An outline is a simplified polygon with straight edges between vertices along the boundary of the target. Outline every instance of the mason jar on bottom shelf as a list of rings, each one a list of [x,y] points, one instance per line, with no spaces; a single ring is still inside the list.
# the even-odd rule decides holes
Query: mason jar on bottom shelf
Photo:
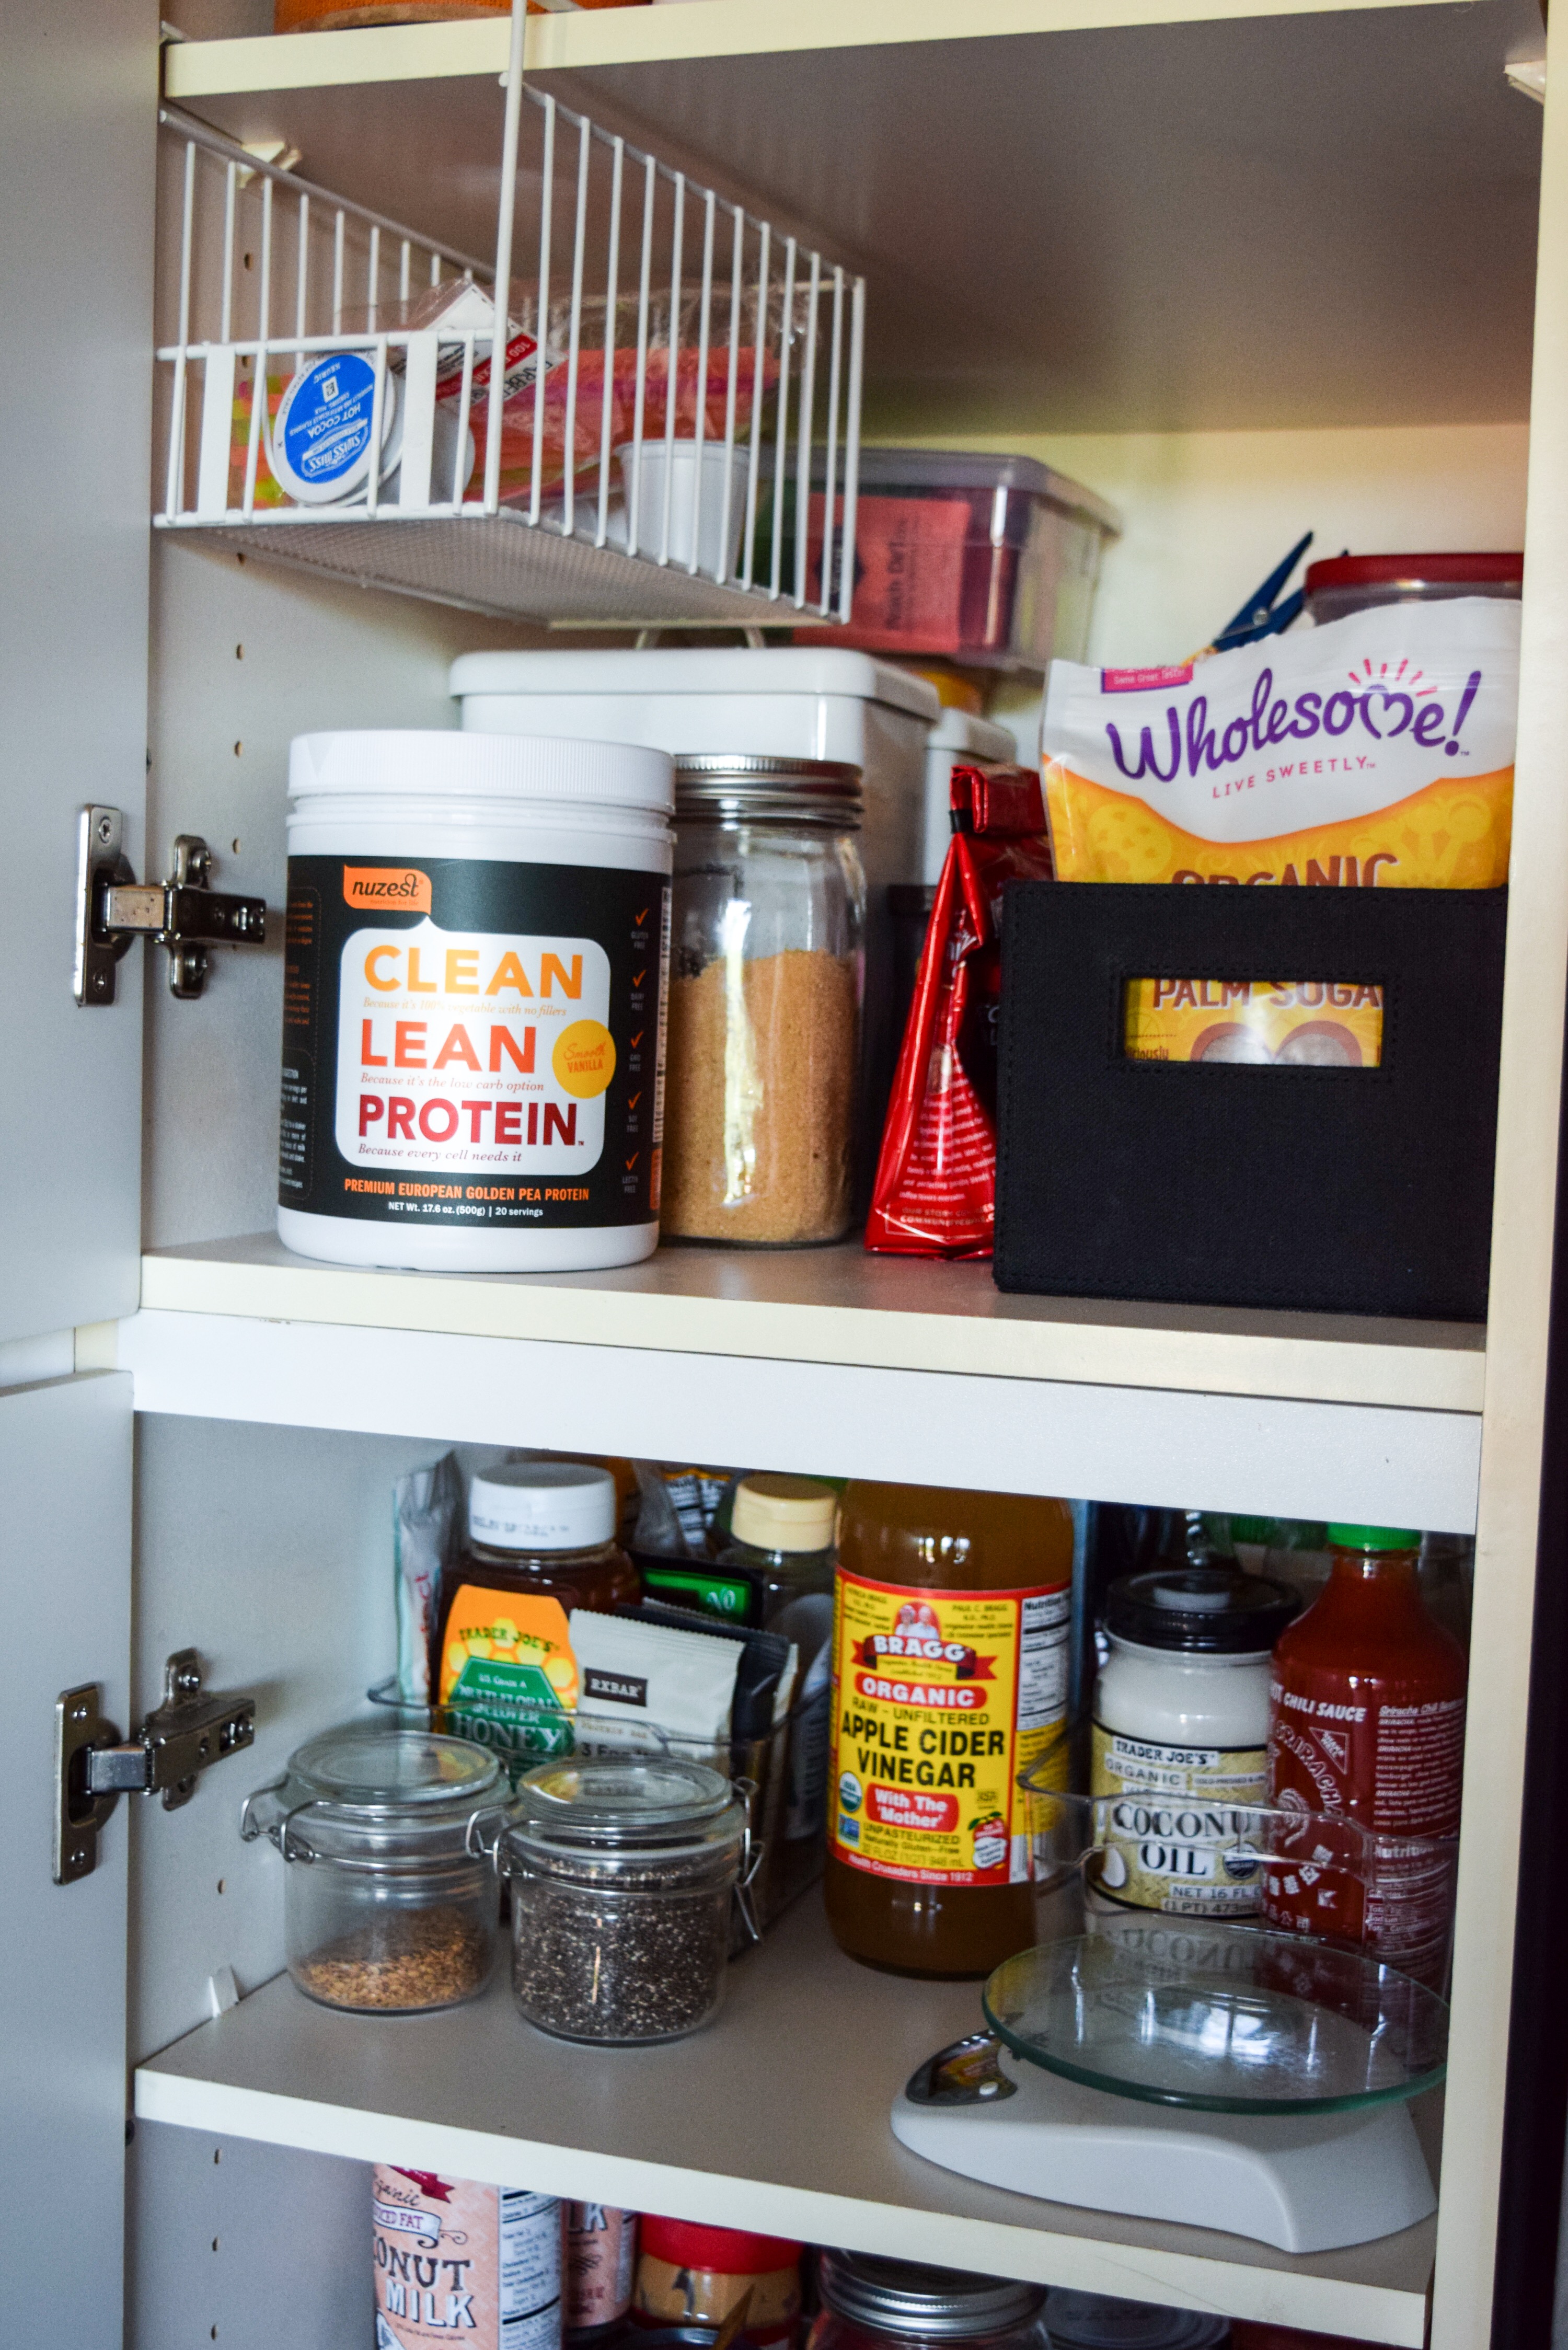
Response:
[[[747,1842],[744,1814],[728,1782],[716,1771],[681,1761],[581,1757],[541,1765],[524,1774],[501,1846],[500,1864],[511,1887],[513,1994],[524,2019],[559,2037],[630,2045],[679,2038],[709,2023],[722,2004],[731,1939],[731,1912]]]
[[[499,1891],[485,1844],[496,1835],[508,1796],[505,1778],[496,1756],[466,1741],[410,1730],[353,1725],[326,1733],[295,1752],[285,1779],[251,1795],[241,1816],[246,1841],[266,1833],[287,1863],[285,1882],[286,1958],[295,1985],[318,2003],[366,2013],[420,2012],[455,2005],[480,1994],[493,1972]]]

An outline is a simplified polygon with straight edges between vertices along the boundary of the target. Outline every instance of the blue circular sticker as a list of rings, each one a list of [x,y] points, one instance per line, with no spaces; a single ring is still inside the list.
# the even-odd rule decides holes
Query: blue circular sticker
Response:
[[[291,380],[284,396],[274,436],[274,460],[282,485],[297,495],[328,497],[352,486],[368,472],[375,395],[375,369],[368,359],[355,352],[333,352],[323,356]],[[389,416],[393,393],[389,378],[384,397],[383,431]]]

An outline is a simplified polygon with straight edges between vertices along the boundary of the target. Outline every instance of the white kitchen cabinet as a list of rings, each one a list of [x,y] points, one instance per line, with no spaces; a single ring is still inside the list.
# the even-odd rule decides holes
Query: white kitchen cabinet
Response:
[[[1525,636],[1490,1322],[1482,1329],[1001,1298],[983,1267],[902,1264],[846,1250],[773,1257],[674,1251],[622,1274],[493,1281],[342,1272],[290,1259],[271,1241],[280,951],[223,950],[200,1002],[174,1003],[156,949],[127,958],[113,1008],[78,1009],[68,985],[77,807],[119,806],[140,876],[161,875],[176,831],[204,834],[225,887],[282,901],[285,748],[306,727],[453,723],[444,673],[456,651],[517,641],[514,625],[290,573],[238,548],[148,547],[157,26],[128,0],[13,0],[1,87],[7,344],[0,468],[9,504],[0,561],[12,899],[0,945],[16,1026],[6,1080],[0,1424],[6,1495],[6,2096],[0,2193],[48,2257],[83,2350],[119,2338],[121,2201],[135,2350],[341,2350],[364,2321],[364,2162],[374,2157],[1401,2344],[1482,2350],[1493,2300],[1536,1567],[1563,1572],[1561,1524],[1539,1545],[1568,893],[1568,115],[1509,88],[1502,68],[1544,47],[1530,0],[1336,8],[1200,0],[989,0],[957,18],[930,0],[722,0],[533,20],[528,58],[555,91],[816,234],[867,278],[873,431],[1039,447],[1122,498],[1147,481],[1168,536],[1107,573],[1100,625],[1164,629],[1127,659],[1186,650],[1222,613],[1188,602],[1172,542],[1230,533],[1237,598],[1273,559],[1279,510],[1333,484],[1331,528],[1427,546],[1512,536],[1529,445]],[[808,1903],[743,1967],[716,2030],[668,2050],[594,2058],[529,2039],[504,1995],[424,2024],[326,2016],[283,1982],[276,1856],[237,1840],[237,1800],[390,1664],[388,1484],[443,1443],[525,1442],[1470,1530],[1479,1544],[1453,2043],[1437,2222],[1355,2251],[1296,2260],[1224,2236],[1043,2206],[929,2169],[890,2139],[885,2106],[915,2061],[974,2019],[972,1989],[892,1984],[838,1958]],[[473,250],[492,207],[505,29],[491,22],[270,40],[262,0],[191,0],[187,42],[164,51],[169,97],[240,139],[297,143],[312,177]],[[214,1687],[256,1696],[255,1747],[214,1767],[182,1810],[124,1797],[82,1883],[49,1882],[46,1777],[56,1692],[94,1679],[122,1731],[158,1701],[165,1657],[193,1644]],[[1254,525],[1220,481],[1263,484]],[[122,2198],[124,2116],[140,2116]]]

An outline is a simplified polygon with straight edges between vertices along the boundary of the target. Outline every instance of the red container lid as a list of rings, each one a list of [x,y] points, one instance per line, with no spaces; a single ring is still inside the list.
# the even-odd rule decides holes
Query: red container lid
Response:
[[[1521,585],[1522,553],[1392,554],[1357,557],[1344,556],[1310,564],[1303,578],[1307,597],[1326,591],[1365,590],[1397,585],[1456,587],[1472,583],[1489,588]]]
[[[645,2214],[641,2220],[639,2242],[643,2251],[671,2265],[728,2275],[761,2275],[795,2264],[804,2247],[797,2241]]]

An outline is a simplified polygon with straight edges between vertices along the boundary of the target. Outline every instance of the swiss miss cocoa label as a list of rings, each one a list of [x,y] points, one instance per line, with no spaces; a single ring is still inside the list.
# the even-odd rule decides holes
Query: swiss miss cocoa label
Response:
[[[837,1575],[834,1639],[835,1674],[829,1831],[836,1856],[850,1867],[880,1877],[956,1886],[1005,1886],[1029,1877],[1028,1835],[1018,1773],[1044,1753],[1065,1716],[1069,1593],[1066,1587],[991,1591],[922,1591],[867,1580],[841,1571]]]
[[[306,857],[289,859],[280,1139],[279,1203],[309,1213],[396,1223],[515,1229],[651,1223],[659,1209],[670,884],[662,876],[621,870],[468,859]]]

